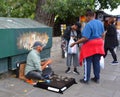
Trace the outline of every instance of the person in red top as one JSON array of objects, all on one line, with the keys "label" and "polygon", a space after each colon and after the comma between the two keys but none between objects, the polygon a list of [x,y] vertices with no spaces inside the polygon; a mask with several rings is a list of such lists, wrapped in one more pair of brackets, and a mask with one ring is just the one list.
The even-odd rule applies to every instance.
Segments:
[{"label": "person in red top", "polygon": [[103,41],[104,35],[104,27],[102,22],[98,20],[95,19],[95,13],[91,10],[90,9],[86,11],[86,19],[87,23],[84,28],[82,32],[82,38],[72,44],[71,47],[75,45],[76,44],[83,43],[82,48],[81,46],[80,57],[80,62],[81,66],[83,62],[84,66],[84,78],[79,80],[81,81],[79,82],[83,83],[88,84],[90,80],[91,67],[91,63],[93,66],[93,70],[94,76],[91,80],[97,83],[99,83],[100,75],[100,59],[101,55],[104,55],[104,39]]}]

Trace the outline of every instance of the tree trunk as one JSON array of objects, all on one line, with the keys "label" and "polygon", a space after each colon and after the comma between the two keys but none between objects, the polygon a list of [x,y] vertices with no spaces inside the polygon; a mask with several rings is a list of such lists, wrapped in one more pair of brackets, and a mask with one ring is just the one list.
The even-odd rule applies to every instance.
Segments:
[{"label": "tree trunk", "polygon": [[56,17],[52,14],[49,14],[44,11],[44,10],[40,7],[46,3],[46,0],[38,0],[36,8],[35,20],[43,24],[53,27],[54,23],[54,17]]}]

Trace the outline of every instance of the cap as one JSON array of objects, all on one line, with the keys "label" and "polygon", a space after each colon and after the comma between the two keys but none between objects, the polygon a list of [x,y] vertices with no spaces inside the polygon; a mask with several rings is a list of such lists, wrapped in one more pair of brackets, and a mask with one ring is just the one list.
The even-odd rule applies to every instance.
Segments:
[{"label": "cap", "polygon": [[74,24],[78,26],[78,28],[81,28],[81,24],[78,22],[77,22]]},{"label": "cap", "polygon": [[43,47],[43,45],[40,41],[36,41],[33,45],[32,48],[39,46]]}]

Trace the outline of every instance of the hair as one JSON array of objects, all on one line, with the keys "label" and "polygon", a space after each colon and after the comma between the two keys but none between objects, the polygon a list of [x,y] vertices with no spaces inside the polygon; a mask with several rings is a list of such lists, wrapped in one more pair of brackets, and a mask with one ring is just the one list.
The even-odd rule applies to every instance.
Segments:
[{"label": "hair", "polygon": [[94,16],[95,14],[96,13],[92,10],[91,9],[87,9],[86,12],[86,14],[84,15],[89,16]]},{"label": "hair", "polygon": [[78,28],[79,30],[81,28],[81,24],[78,22],[74,23],[74,26],[75,24]]},{"label": "hair", "polygon": [[113,16],[112,15],[109,19],[109,20],[112,25],[115,21]]}]

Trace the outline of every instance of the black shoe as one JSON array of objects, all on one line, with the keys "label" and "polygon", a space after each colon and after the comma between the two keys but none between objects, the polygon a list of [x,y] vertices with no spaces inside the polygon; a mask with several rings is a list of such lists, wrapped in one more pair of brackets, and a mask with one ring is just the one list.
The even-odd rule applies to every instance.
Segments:
[{"label": "black shoe", "polygon": [[75,66],[73,73],[79,75],[81,73],[78,72],[76,67]]},{"label": "black shoe", "polygon": [[85,81],[84,79],[80,79],[80,82],[85,84],[89,84],[89,81]]},{"label": "black shoe", "polygon": [[76,70],[74,70],[73,73],[79,75],[80,73]]},{"label": "black shoe", "polygon": [[70,73],[71,71],[69,67],[65,72],[66,73]]},{"label": "black shoe", "polygon": [[99,79],[97,79],[94,77],[95,78],[91,78],[91,82],[92,81],[96,83],[99,83]]},{"label": "black shoe", "polygon": [[112,64],[110,65],[118,65],[118,61],[114,61],[110,63]]}]

